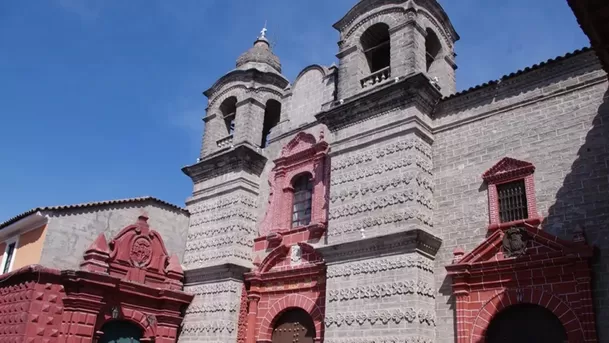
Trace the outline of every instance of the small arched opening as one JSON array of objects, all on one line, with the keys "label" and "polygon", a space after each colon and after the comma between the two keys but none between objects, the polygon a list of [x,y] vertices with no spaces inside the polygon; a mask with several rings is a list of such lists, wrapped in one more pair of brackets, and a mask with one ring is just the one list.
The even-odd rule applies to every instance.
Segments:
[{"label": "small arched opening", "polygon": [[107,323],[102,327],[101,331],[103,333],[97,343],[138,343],[142,338],[143,334],[143,330],[139,326],[134,323],[128,321],[120,320],[115,320]]},{"label": "small arched opening", "polygon": [[426,54],[426,71],[428,72],[431,70],[434,63],[440,55],[442,48],[440,41],[438,37],[434,31],[428,28],[425,33],[427,33],[425,42]]},{"label": "small arched opening", "polygon": [[285,312],[278,318],[273,327],[272,338],[272,343],[313,343],[316,337],[314,322],[311,316],[305,311],[299,308],[293,308]]},{"label": "small arched opening", "polygon": [[237,98],[233,96],[223,101],[220,106],[220,110],[225,124],[228,136],[234,134],[236,110]]},{"label": "small arched opening", "polygon": [[272,130],[279,123],[281,115],[281,103],[278,101],[272,99],[267,101],[265,109],[262,137],[260,145],[261,148],[264,148],[268,146],[268,140]]},{"label": "small arched opening", "polygon": [[293,228],[305,226],[309,225],[311,221],[313,182],[311,173],[304,173],[295,177],[292,182],[292,186],[294,191],[293,200],[292,225]]},{"label": "small arched opening", "polygon": [[364,55],[365,55],[368,67],[368,73],[374,73],[390,66],[390,43],[389,26],[384,23],[377,23],[366,30],[361,36],[360,40]]},{"label": "small arched opening", "polygon": [[513,342],[524,343],[561,343],[568,342],[567,334],[560,320],[549,310],[543,307],[532,304],[521,304],[508,307],[497,314],[491,321],[486,332],[486,343],[509,343]]}]

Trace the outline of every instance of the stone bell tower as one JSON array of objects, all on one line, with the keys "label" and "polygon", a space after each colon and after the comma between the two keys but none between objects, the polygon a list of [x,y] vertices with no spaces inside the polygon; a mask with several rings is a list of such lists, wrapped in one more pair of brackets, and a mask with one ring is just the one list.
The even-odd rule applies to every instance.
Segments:
[{"label": "stone bell tower", "polygon": [[203,94],[209,99],[205,119],[205,129],[200,158],[196,164],[186,167],[182,170],[192,179],[194,186],[193,194],[187,201],[187,207],[191,214],[188,239],[184,260],[186,280],[185,290],[195,295],[195,299],[187,311],[180,342],[236,342],[240,311],[244,311],[243,304],[243,274],[252,267],[252,249],[259,212],[257,204],[261,174],[268,159],[265,150],[269,133],[279,122],[281,107],[281,99],[289,82],[281,73],[281,65],[278,57],[272,51],[263,29],[253,46],[237,59],[236,68],[223,76]]}]

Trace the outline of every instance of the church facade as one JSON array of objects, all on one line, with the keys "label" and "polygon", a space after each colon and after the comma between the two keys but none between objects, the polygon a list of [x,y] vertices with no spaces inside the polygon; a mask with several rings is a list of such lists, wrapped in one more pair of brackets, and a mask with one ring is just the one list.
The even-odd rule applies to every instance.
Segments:
[{"label": "church facade", "polygon": [[[193,193],[187,200],[185,210],[149,197],[31,210],[0,224],[3,273],[0,277],[0,342],[119,342],[358,343],[609,342],[609,269],[609,155],[606,125],[609,121],[609,87],[603,37],[595,34],[594,47],[582,49],[457,93],[455,46],[460,38],[437,0],[361,0],[333,26],[340,33],[336,66],[306,66],[292,83],[287,80],[263,30],[253,46],[237,58],[235,67],[204,92],[208,100],[201,153],[196,163],[182,169],[193,182]],[[576,13],[586,13],[583,2],[572,1]],[[603,26],[588,25],[580,18],[585,31]]]},{"label": "church facade", "polygon": [[310,342],[355,343],[402,342],[495,342],[520,340],[586,342],[609,341],[609,331],[600,324],[609,317],[606,263],[609,210],[607,203],[607,142],[603,126],[609,114],[607,76],[593,50],[583,49],[456,94],[456,45],[459,37],[443,8],[434,0],[374,1],[360,1],[333,27],[340,32],[337,66],[308,66],[291,84],[281,73],[281,61],[272,51],[263,31],[251,49],[239,56],[235,67],[207,90],[208,105],[200,160],[182,170],[193,180],[194,190],[187,204],[191,219],[184,259],[185,291],[195,297],[184,318],[179,342]]}]

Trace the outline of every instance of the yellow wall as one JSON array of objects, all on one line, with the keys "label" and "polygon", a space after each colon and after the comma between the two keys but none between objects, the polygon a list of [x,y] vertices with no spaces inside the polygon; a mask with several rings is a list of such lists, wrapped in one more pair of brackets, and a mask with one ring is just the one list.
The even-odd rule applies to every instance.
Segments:
[{"label": "yellow wall", "polygon": [[[11,271],[13,271],[28,265],[34,264],[38,264],[40,261],[43,245],[46,234],[47,224],[34,230],[24,233],[19,237],[18,246],[15,253],[15,260]],[[2,251],[4,251],[3,245],[2,247]]]}]

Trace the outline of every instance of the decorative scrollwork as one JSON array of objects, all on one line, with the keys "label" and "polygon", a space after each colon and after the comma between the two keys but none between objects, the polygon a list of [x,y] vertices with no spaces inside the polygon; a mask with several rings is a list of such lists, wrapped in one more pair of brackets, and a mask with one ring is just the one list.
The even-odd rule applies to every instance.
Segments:
[{"label": "decorative scrollwork", "polygon": [[239,303],[219,302],[221,303],[192,304],[187,308],[186,314],[207,314],[221,312],[228,312],[233,313],[237,311]]},{"label": "decorative scrollwork", "polygon": [[342,184],[354,182],[374,176],[382,174],[389,171],[397,170],[414,165],[418,166],[421,170],[430,175],[432,175],[432,169],[433,167],[429,159],[419,156],[406,156],[406,157],[386,162],[380,162],[372,166],[358,169],[346,173],[333,175],[331,182],[331,186],[337,186]]},{"label": "decorative scrollwork", "polygon": [[359,232],[363,229],[365,230],[382,225],[406,221],[412,219],[416,219],[429,226],[429,227],[433,227],[432,216],[415,208],[407,208],[407,209],[375,217],[370,217],[350,223],[337,226],[328,231],[328,236],[338,236],[355,232]]},{"label": "decorative scrollwork", "polygon": [[398,324],[404,321],[413,324],[418,317],[421,324],[426,324],[430,326],[435,326],[435,315],[431,312],[427,310],[419,310],[412,308],[398,308],[391,310],[375,310],[370,312],[344,313],[340,313],[327,315],[324,322],[327,327],[335,326],[340,327],[344,325],[351,326],[355,324],[362,326],[366,321],[373,325],[378,324],[387,325],[391,322]]},{"label": "decorative scrollwork", "polygon": [[245,235],[231,235],[227,236],[223,236],[212,239],[208,239],[195,241],[191,241],[187,242],[186,248],[186,252],[200,251],[200,250],[212,248],[217,248],[229,245],[235,244],[250,248],[253,247],[253,242],[252,237]]},{"label": "decorative scrollwork", "polygon": [[360,202],[361,203],[352,204],[334,208],[330,210],[329,219],[337,219],[372,211],[382,209],[411,201],[416,201],[430,210],[433,209],[432,201],[426,194],[412,189],[407,189],[401,192],[390,194]]},{"label": "decorative scrollwork", "polygon": [[224,208],[229,207],[240,205],[251,208],[256,208],[256,201],[253,197],[247,196],[232,196],[230,197],[223,198],[213,201],[203,202],[189,207],[189,211],[191,215],[206,212],[213,211]]},{"label": "decorative scrollwork", "polygon": [[372,337],[370,338],[354,337],[339,339],[326,339],[325,342],[330,343],[432,343],[435,341],[430,338],[419,336],[413,336],[405,337],[401,336],[397,337]]},{"label": "decorative scrollwork", "polygon": [[239,284],[233,282],[231,283],[227,283],[209,284],[192,287],[187,288],[187,292],[191,294],[198,295],[215,295],[223,293],[237,293],[240,287]]},{"label": "decorative scrollwork", "polygon": [[238,218],[253,221],[257,220],[257,216],[253,213],[242,208],[231,208],[224,211],[217,211],[205,216],[198,215],[196,216],[191,216],[191,226],[196,226],[212,222],[222,221],[226,221],[234,218]]},{"label": "decorative scrollwork", "polygon": [[342,289],[332,290],[328,290],[327,295],[330,303],[337,302],[361,299],[376,299],[407,294],[416,294],[432,298],[435,298],[435,294],[432,287],[427,283],[420,280],[417,282],[410,280],[409,281],[384,284],[368,285]]},{"label": "decorative scrollwork", "polygon": [[346,277],[364,274],[373,274],[390,270],[393,270],[409,268],[417,268],[428,272],[433,273],[433,263],[429,260],[422,257],[404,256],[400,256],[397,258],[387,258],[368,261],[358,262],[329,267],[327,271],[327,279],[342,277]]}]

